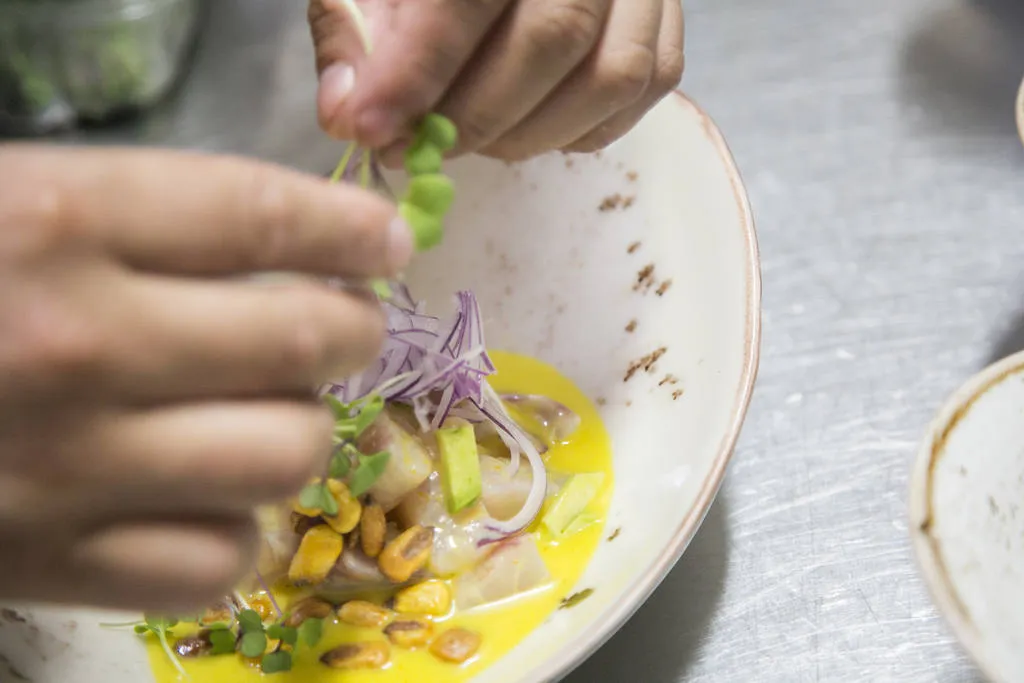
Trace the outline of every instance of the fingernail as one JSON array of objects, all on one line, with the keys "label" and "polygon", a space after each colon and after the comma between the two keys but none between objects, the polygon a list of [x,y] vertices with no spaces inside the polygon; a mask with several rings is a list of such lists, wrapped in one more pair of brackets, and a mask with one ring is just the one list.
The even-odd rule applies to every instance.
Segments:
[{"label": "fingernail", "polygon": [[378,148],[392,144],[401,132],[402,119],[397,112],[387,109],[374,108],[361,113],[356,120],[358,138],[361,143],[367,146]]},{"label": "fingernail", "polygon": [[350,64],[336,63],[326,68],[320,76],[319,91],[319,105],[322,111],[328,115],[333,115],[353,88],[355,76],[354,69]]},{"label": "fingernail", "polygon": [[414,244],[412,232],[409,226],[401,217],[396,215],[388,227],[387,261],[392,273],[396,274],[400,272],[407,266],[411,259],[414,251]]}]

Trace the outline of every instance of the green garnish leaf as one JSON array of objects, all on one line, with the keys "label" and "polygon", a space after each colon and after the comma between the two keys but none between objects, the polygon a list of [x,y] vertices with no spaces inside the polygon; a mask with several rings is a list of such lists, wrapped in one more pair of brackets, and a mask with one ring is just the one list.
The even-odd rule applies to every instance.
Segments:
[{"label": "green garnish leaf", "polygon": [[323,619],[310,618],[303,621],[298,630],[302,640],[307,646],[311,648],[316,646],[322,638],[323,628]]},{"label": "green garnish leaf", "polygon": [[170,617],[144,615],[145,625],[151,630],[155,632],[169,630],[179,623],[176,618]]},{"label": "green garnish leaf", "polygon": [[230,625],[226,622],[215,622],[210,624],[202,626],[207,630],[212,631],[221,631],[230,629]]},{"label": "green garnish leaf", "polygon": [[279,640],[289,645],[294,646],[298,639],[298,631],[295,627],[287,626],[280,624],[275,624],[267,628],[267,636],[272,639]]},{"label": "green garnish leaf", "polygon": [[419,137],[429,142],[435,146],[445,151],[453,149],[458,141],[458,133],[457,128],[453,122],[445,116],[435,113],[429,113],[421,121],[418,128]]},{"label": "green garnish leaf", "polygon": [[349,407],[333,395],[328,394],[324,396],[324,401],[331,410],[336,420],[345,420],[349,418]]},{"label": "green garnish leaf", "polygon": [[301,491],[299,495],[299,503],[303,508],[312,509],[320,509],[322,498],[323,485],[318,482],[306,486]]},{"label": "green garnish leaf", "polygon": [[210,653],[212,655],[221,655],[234,653],[236,648],[236,638],[234,633],[229,630],[214,630],[209,633],[208,637],[212,647]]},{"label": "green garnish leaf", "polygon": [[271,674],[290,671],[292,667],[292,658],[289,652],[279,651],[265,655],[262,659],[261,664],[263,673],[267,674]]},{"label": "green garnish leaf", "polygon": [[262,633],[264,629],[262,619],[258,613],[250,608],[239,613],[238,617],[238,621],[240,628],[243,633],[254,632],[258,632]]},{"label": "green garnish leaf", "polygon": [[349,481],[349,488],[352,495],[357,498],[369,490],[372,486],[382,475],[390,458],[390,452],[380,452],[370,455],[360,455],[358,464]]},{"label": "green garnish leaf", "polygon": [[454,186],[450,178],[440,173],[432,173],[417,176],[411,179],[406,192],[405,201],[419,208],[430,215],[441,218],[448,212],[454,200]]},{"label": "green garnish leaf", "polygon": [[403,201],[398,204],[398,213],[409,226],[412,231],[417,250],[424,251],[432,248],[441,243],[443,236],[442,217],[429,213],[410,203]]},{"label": "green garnish leaf", "polygon": [[326,516],[333,516],[339,513],[338,503],[331,494],[330,490],[326,483],[321,484],[321,501],[318,507]]},{"label": "green garnish leaf", "polygon": [[152,632],[157,638],[161,648],[172,664],[182,677],[187,677],[188,675],[180,661],[172,649],[168,637],[172,628],[178,624],[178,619],[171,617],[144,615],[144,625],[140,624],[135,627],[136,633],[143,634],[147,631]]},{"label": "green garnish leaf", "polygon": [[332,455],[329,467],[329,477],[336,479],[340,479],[346,476],[349,472],[351,468],[351,461],[349,457],[342,448]]},{"label": "green garnish leaf", "polygon": [[239,649],[244,656],[252,658],[260,657],[265,651],[267,647],[267,635],[262,630],[246,632],[242,637]]},{"label": "green garnish leaf", "polygon": [[359,411],[355,419],[354,425],[355,429],[355,436],[359,436],[375,421],[382,411],[385,405],[384,398],[376,394],[363,399],[360,403]]},{"label": "green garnish leaf", "polygon": [[336,423],[334,430],[334,435],[341,443],[356,438],[356,432],[354,420],[350,419],[343,422]]},{"label": "green garnish leaf", "polygon": [[406,171],[413,176],[440,172],[443,160],[443,153],[440,147],[425,139],[419,139],[407,148],[404,157]]},{"label": "green garnish leaf", "polygon": [[375,279],[370,282],[370,287],[378,297],[378,298],[386,300],[391,298],[393,294],[391,287],[387,280],[383,279]]}]

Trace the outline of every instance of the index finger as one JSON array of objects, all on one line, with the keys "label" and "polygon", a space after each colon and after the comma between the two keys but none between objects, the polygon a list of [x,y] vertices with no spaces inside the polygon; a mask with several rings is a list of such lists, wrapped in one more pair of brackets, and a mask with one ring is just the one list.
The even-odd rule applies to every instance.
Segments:
[{"label": "index finger", "polygon": [[[362,144],[374,148],[386,147],[407,131],[413,121],[426,113],[437,103],[511,0],[415,0],[403,2],[381,2],[369,7],[372,45],[371,53],[357,62],[352,88],[337,103],[320,94],[321,120],[330,132],[347,131]],[[323,72],[343,57],[334,55],[331,38],[314,25],[313,32],[318,42],[318,65]],[[330,23],[340,13],[347,12],[340,0],[312,0],[325,11],[311,15],[312,21]]]},{"label": "index finger", "polygon": [[151,149],[63,148],[12,146],[0,151],[0,177],[10,178],[16,187],[4,188],[34,198],[36,220],[49,224],[32,227],[73,235],[98,246],[132,268],[159,272],[216,275],[276,270],[354,277],[392,276],[405,266],[414,250],[411,235],[390,204],[374,194],[349,185],[330,185],[326,180],[265,163],[224,156]]}]

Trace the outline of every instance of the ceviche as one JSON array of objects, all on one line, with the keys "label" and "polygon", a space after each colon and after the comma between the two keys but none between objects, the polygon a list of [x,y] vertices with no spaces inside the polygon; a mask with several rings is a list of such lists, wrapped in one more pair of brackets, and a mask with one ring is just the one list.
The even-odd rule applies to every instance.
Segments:
[{"label": "ceviche", "polygon": [[[147,642],[156,679],[162,683],[190,677],[205,683],[236,683],[273,675],[285,681],[410,682],[467,680],[506,653],[556,609],[573,605],[590,594],[586,588],[571,594],[599,542],[613,484],[609,441],[592,402],[552,367],[527,357],[487,351],[480,308],[471,291],[457,292],[455,312],[449,317],[431,316],[402,283],[370,282],[387,316],[387,338],[377,362],[361,374],[321,387],[320,396],[335,417],[334,448],[328,467],[292,500],[259,511],[262,547],[256,570],[234,593],[197,615],[148,615],[130,626]],[[456,130],[446,118],[432,114],[424,118],[406,154],[407,188],[397,204],[423,251],[441,242],[443,219],[455,196],[451,181],[439,171],[444,153],[456,143]],[[350,147],[334,175],[390,194],[368,151]]]},{"label": "ceviche", "polygon": [[392,284],[393,296],[382,303],[388,315],[388,339],[377,363],[361,375],[323,388],[322,398],[335,415],[335,450],[327,471],[307,485],[295,499],[260,511],[263,545],[257,570],[236,592],[197,616],[148,617],[134,627],[148,641],[156,678],[163,683],[187,676],[211,683],[233,683],[275,674],[294,681],[464,681],[508,651],[553,611],[583,597],[571,593],[600,539],[612,484],[609,441],[590,401],[555,369],[528,357],[486,351],[478,303],[470,292],[458,292],[456,312],[448,319],[428,315],[401,284]]}]

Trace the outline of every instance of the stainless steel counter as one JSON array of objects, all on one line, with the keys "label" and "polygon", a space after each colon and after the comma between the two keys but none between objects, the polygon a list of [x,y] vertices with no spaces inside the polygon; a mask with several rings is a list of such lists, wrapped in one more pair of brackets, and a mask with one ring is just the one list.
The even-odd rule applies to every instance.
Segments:
[{"label": "stainless steel counter", "polygon": [[[901,0],[688,0],[688,91],[719,121],[744,175],[758,224],[763,258],[764,340],[760,379],[739,450],[719,500],[680,565],[623,631],[573,676],[569,683],[620,683],[965,682],[981,681],[939,620],[916,573],[908,542],[906,496],[909,467],[924,426],[947,393],[984,364],[1024,345],[1024,151],[1014,132],[1012,102],[1024,68],[1024,5],[1012,2]],[[115,138],[250,152],[319,172],[331,167],[338,149],[318,135],[313,121],[311,63],[301,1],[220,0],[196,72],[180,98],[141,126],[117,131]]]}]

